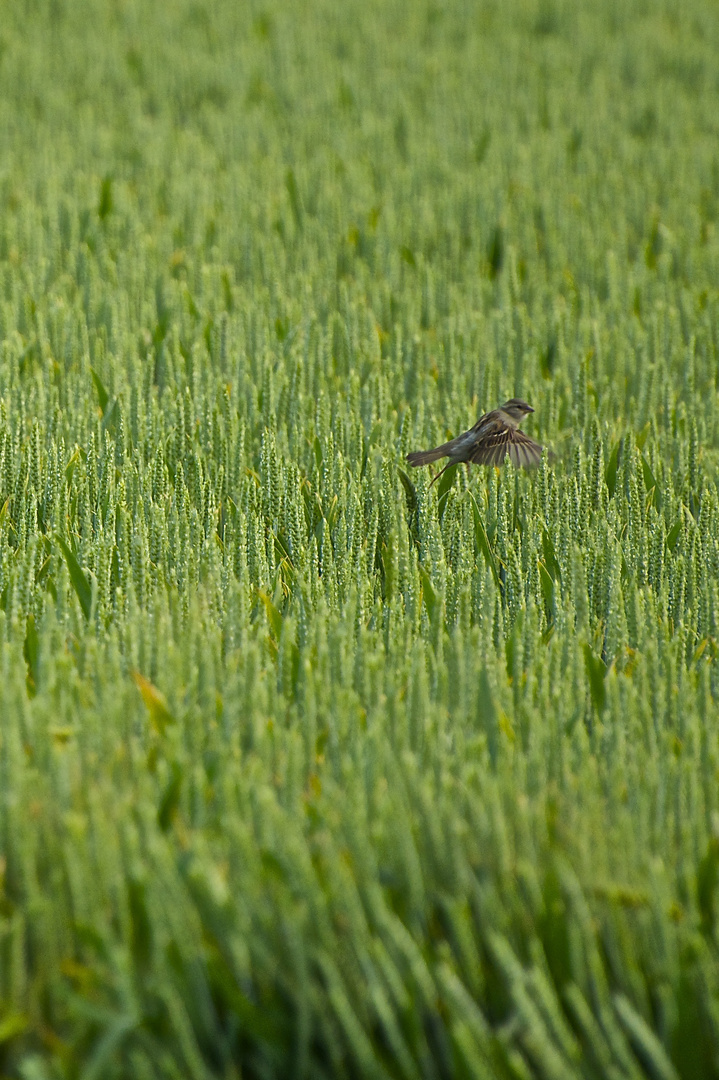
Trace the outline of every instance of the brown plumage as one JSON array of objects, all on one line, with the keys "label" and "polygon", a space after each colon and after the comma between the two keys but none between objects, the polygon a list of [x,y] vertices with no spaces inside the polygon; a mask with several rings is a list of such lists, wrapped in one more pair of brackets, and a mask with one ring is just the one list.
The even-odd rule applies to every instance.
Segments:
[{"label": "brown plumage", "polygon": [[433,477],[432,485],[450,465],[462,462],[501,466],[507,454],[515,467],[534,467],[540,463],[543,446],[519,430],[519,425],[526,415],[534,411],[532,407],[520,399],[512,398],[497,409],[484,414],[470,430],[431,450],[411,452],[406,456],[409,464],[416,467],[431,463],[444,457],[450,457],[448,464]]}]

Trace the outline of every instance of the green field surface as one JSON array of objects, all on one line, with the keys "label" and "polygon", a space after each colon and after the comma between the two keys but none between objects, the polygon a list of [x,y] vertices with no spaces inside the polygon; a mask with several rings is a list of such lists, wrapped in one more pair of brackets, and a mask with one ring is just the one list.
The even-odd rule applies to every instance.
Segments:
[{"label": "green field surface", "polygon": [[[366,1080],[700,1080],[719,1077],[719,9],[714,0],[286,0],[4,0],[0,17],[0,1078],[23,1080]],[[535,472],[457,465],[431,487],[432,468],[410,469],[404,455],[451,438],[514,394],[535,406],[523,428],[553,451]]]}]

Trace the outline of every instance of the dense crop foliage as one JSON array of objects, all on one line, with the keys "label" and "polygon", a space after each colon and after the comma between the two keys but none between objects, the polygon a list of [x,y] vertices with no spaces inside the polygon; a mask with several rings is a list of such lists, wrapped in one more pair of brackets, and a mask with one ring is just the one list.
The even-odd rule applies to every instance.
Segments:
[{"label": "dense crop foliage", "polygon": [[[9,1],[0,31],[0,1075],[26,1078],[275,1077],[693,1078],[719,1075],[719,674],[719,412],[719,12],[711,2],[273,2]],[[513,393],[536,407],[526,429],[555,451],[536,473],[455,468],[430,490],[430,470],[408,471],[403,455],[450,437]]]}]

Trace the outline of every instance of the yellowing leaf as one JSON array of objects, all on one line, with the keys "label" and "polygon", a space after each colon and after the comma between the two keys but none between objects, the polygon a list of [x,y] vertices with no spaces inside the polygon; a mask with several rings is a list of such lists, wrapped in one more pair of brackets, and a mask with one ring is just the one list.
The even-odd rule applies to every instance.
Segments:
[{"label": "yellowing leaf", "polygon": [[282,616],[273,603],[269,596],[263,591],[258,589],[257,594],[264,606],[270,627],[276,640],[279,641],[282,625]]},{"label": "yellowing leaf", "polygon": [[168,702],[161,691],[137,671],[132,671],[131,675],[141,694],[149,715],[152,725],[160,735],[164,734],[166,726],[176,722],[169,708]]},{"label": "yellowing leaf", "polygon": [[15,1011],[9,1011],[0,1021],[0,1045],[10,1042],[15,1038],[26,1030],[28,1026],[28,1021],[24,1015]]}]

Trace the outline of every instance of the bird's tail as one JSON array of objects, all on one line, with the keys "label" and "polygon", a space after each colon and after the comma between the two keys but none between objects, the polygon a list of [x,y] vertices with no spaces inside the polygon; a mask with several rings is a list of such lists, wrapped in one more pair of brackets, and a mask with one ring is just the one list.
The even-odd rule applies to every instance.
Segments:
[{"label": "bird's tail", "polygon": [[443,457],[447,456],[455,441],[451,441],[431,450],[409,452],[406,459],[411,466],[416,467],[426,465],[438,460]]}]

